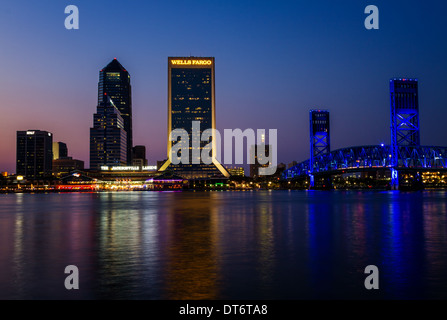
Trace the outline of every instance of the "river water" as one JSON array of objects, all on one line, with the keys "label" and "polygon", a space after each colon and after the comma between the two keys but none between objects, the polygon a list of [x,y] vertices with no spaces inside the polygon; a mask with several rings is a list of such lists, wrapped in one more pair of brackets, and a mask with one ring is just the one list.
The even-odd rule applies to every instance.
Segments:
[{"label": "river water", "polygon": [[[398,192],[394,191],[255,191],[194,192],[133,192],[19,194],[0,194],[0,299],[447,299],[447,191]],[[67,265],[75,265],[79,271],[79,290],[67,290],[63,284],[67,276],[64,272]],[[365,290],[365,268],[369,265],[377,265],[379,289]]]}]

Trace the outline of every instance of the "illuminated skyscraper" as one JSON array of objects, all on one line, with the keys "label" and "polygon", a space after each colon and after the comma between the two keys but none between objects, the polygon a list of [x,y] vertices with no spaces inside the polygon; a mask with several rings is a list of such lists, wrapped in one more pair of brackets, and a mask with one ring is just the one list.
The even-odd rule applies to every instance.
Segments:
[{"label": "illuminated skyscraper", "polygon": [[132,160],[133,135],[132,132],[132,108],[131,93],[130,76],[127,70],[120,64],[115,57],[109,64],[100,71],[98,87],[98,105],[104,101],[105,94],[106,92],[120,113],[124,123],[124,129],[127,135],[126,146],[126,163],[131,166]]},{"label": "illuminated skyscraper", "polygon": [[126,152],[126,143],[127,139],[126,132],[124,129],[124,122],[119,110],[114,104],[114,102],[104,93],[104,97],[97,107],[97,113],[94,114],[94,119],[93,126],[90,130],[90,168],[98,170],[104,165],[124,165],[127,163]]},{"label": "illuminated skyscraper", "polygon": [[52,161],[53,157],[52,152],[52,140],[53,138],[52,133],[46,131],[36,130],[29,130],[25,131],[17,131],[17,156],[16,171],[17,175],[22,175],[29,179],[36,179],[50,177],[52,173]]},{"label": "illuminated skyscraper", "polygon": [[[164,172],[167,168],[188,179],[230,176],[226,169],[216,160],[216,141],[212,138],[212,164],[206,164],[198,157],[203,149],[211,141],[200,141],[200,137],[206,129],[216,129],[215,98],[215,62],[213,57],[205,58],[187,57],[168,57],[168,149],[168,159],[160,170]],[[171,148],[176,142],[169,140],[171,131],[177,129],[182,129],[186,130],[189,136],[189,164],[171,164]],[[199,136],[193,136],[192,126],[194,121],[199,121],[200,125]],[[194,137],[198,141],[197,145],[193,143]]]},{"label": "illuminated skyscraper", "polygon": [[68,149],[66,144],[62,142],[53,142],[53,148],[52,146],[53,154],[53,160],[55,160],[68,157]]}]

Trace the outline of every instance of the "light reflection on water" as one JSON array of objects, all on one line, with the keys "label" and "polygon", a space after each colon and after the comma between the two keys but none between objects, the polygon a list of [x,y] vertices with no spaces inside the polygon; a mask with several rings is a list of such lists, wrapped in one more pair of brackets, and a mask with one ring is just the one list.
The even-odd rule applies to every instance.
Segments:
[{"label": "light reflection on water", "polygon": [[[386,192],[253,191],[249,192],[134,192],[35,194],[0,194],[0,299],[7,299],[313,299],[358,299],[381,298],[402,299],[447,298],[447,208],[445,191],[405,192]],[[364,288],[364,268],[370,264],[378,265],[380,272],[380,290],[370,292]],[[78,266],[80,273],[80,291],[69,291],[64,289],[64,267],[70,264]]]}]

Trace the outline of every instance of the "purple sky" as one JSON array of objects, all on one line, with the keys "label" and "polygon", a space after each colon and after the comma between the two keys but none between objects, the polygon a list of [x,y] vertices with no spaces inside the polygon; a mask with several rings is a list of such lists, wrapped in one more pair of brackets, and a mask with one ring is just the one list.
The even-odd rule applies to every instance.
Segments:
[{"label": "purple sky", "polygon": [[[342,1],[188,1],[153,2],[149,1],[76,1],[80,14],[80,30],[64,29],[65,6],[73,3],[57,1],[19,1],[5,0],[0,11],[0,59],[2,66],[0,77],[0,106],[2,113],[0,125],[0,171],[15,172],[16,130],[38,129],[53,132],[54,140],[67,143],[70,156],[89,162],[89,132],[97,102],[98,71],[116,57],[130,73],[133,93],[134,144],[146,144],[150,165],[166,157],[167,93],[167,56],[214,56],[216,60],[216,86],[217,126],[219,130],[229,128],[278,129],[278,161],[288,163],[293,160],[302,161],[308,157],[308,110],[315,108],[331,110],[331,149],[357,145],[389,143],[389,79],[395,77],[415,77],[419,79],[421,143],[429,145],[447,145],[447,135],[444,124],[447,114],[446,76],[447,66],[447,26],[444,21],[447,4],[439,1]],[[380,29],[369,31],[364,28],[364,8],[369,4],[378,5],[380,12]]]}]

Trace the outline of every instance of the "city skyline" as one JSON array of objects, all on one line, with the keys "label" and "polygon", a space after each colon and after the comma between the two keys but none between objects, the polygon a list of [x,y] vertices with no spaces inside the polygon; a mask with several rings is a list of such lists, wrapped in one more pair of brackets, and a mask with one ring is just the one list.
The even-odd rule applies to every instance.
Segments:
[{"label": "city skyline", "polygon": [[447,133],[444,122],[447,118],[446,71],[447,43],[446,2],[430,0],[318,1],[288,0],[164,1],[3,1],[0,13],[1,60],[0,87],[0,218],[0,300],[143,300],[156,307],[150,310],[171,319],[188,317],[255,316],[275,319],[297,312],[300,301],[414,301],[447,299]]},{"label": "city skyline", "polygon": [[[18,27],[17,23],[7,18],[21,8],[19,4],[9,4],[1,23],[10,23],[9,32],[5,34],[6,48],[0,55],[7,63],[1,84],[2,108],[7,115],[1,128],[0,147],[1,153],[0,170],[15,172],[15,132],[21,130],[37,129],[52,132],[56,141],[65,141],[74,157],[85,161],[88,168],[88,130],[96,104],[97,69],[115,57],[132,73],[134,145],[144,145],[150,150],[148,156],[150,165],[165,158],[167,136],[165,131],[167,98],[166,57],[171,56],[216,56],[216,85],[217,129],[232,128],[278,128],[278,162],[304,161],[309,157],[307,114],[310,109],[321,108],[331,111],[331,149],[359,145],[389,143],[390,135],[388,80],[395,77],[419,78],[421,145],[446,145],[446,134],[440,130],[447,102],[443,94],[443,79],[446,63],[441,57],[447,54],[447,46],[440,42],[447,28],[442,24],[442,3],[436,11],[428,4],[377,3],[381,11],[381,28],[370,32],[363,27],[363,4],[344,5],[341,9],[335,4],[325,4],[325,9],[320,11],[321,3],[296,5],[283,2],[278,5],[262,3],[255,7],[244,3],[208,4],[201,9],[199,5],[176,5],[172,15],[182,21],[183,10],[197,18],[205,12],[211,12],[210,28],[201,29],[199,20],[192,20],[190,41],[186,41],[175,27],[165,23],[167,5],[142,5],[150,19],[144,19],[134,4],[125,4],[117,14],[116,3],[112,2],[102,10],[117,15],[133,14],[141,18],[129,26],[118,23],[111,31],[117,31],[122,47],[107,45],[112,35],[97,40],[93,31],[101,32],[101,19],[90,14],[100,5],[80,2],[79,6],[81,23],[79,30],[69,31],[63,28],[63,7],[32,4],[24,14],[24,22],[29,14],[38,12],[44,22],[37,21],[33,30]],[[27,44],[34,45],[39,39],[50,47],[36,47],[32,53],[21,49]],[[93,45],[94,38],[102,49],[87,53],[84,47]],[[142,45],[138,36],[144,32],[150,35]],[[250,14],[250,23],[244,18]]]}]

